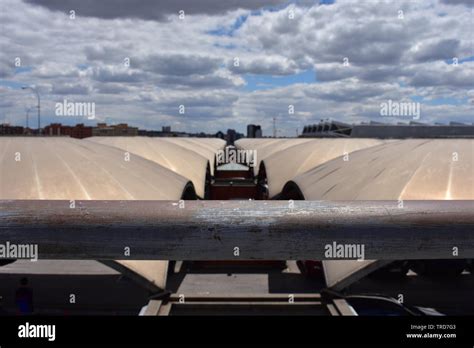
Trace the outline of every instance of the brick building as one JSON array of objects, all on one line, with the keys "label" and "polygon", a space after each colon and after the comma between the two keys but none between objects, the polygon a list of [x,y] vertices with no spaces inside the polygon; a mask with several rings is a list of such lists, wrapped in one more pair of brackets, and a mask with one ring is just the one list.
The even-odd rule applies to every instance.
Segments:
[{"label": "brick building", "polygon": [[49,125],[44,128],[43,134],[47,136],[69,136],[73,138],[81,139],[91,137],[93,133],[92,131],[92,127],[88,127],[83,124],[78,124],[75,126],[66,126],[59,123],[54,123]]},{"label": "brick building", "polygon": [[23,127],[19,126],[11,126],[10,124],[4,123],[5,124],[0,124],[0,135],[23,135],[25,130],[24,129]]}]

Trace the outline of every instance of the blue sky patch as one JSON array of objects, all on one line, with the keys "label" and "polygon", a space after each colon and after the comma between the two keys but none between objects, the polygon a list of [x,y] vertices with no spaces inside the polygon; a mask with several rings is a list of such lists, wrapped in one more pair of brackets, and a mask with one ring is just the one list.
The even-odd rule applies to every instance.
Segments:
[{"label": "blue sky patch", "polygon": [[77,68],[82,71],[87,69],[90,65],[88,64],[80,64],[76,66],[78,67]]},{"label": "blue sky patch", "polygon": [[33,70],[33,67],[29,66],[24,66],[26,67],[16,67],[14,73],[17,74],[25,73],[30,72]]},{"label": "blue sky patch", "polygon": [[223,27],[212,30],[207,32],[209,34],[215,36],[233,36],[235,32],[236,31],[245,23],[248,18],[248,15],[240,15],[230,27]]},{"label": "blue sky patch", "polygon": [[[465,62],[469,62],[474,61],[474,56],[468,56],[470,57],[462,58],[458,58],[458,64],[461,64]],[[449,59],[445,60],[446,65],[447,64],[453,64],[453,59]]]},{"label": "blue sky patch", "polygon": [[21,87],[26,85],[25,83],[21,83],[13,81],[0,79],[0,86],[5,86],[14,89],[21,89]]},{"label": "blue sky patch", "polygon": [[316,83],[315,72],[312,70],[307,70],[296,74],[281,76],[269,75],[265,75],[245,74],[242,76],[247,83],[244,87],[245,90],[250,91],[270,89],[278,87],[282,87],[294,84],[301,83]]},{"label": "blue sky patch", "polygon": [[443,98],[425,99],[424,97],[420,96],[414,96],[410,98],[414,101],[429,105],[460,105],[467,104],[468,102],[468,98],[455,98],[449,97]]}]

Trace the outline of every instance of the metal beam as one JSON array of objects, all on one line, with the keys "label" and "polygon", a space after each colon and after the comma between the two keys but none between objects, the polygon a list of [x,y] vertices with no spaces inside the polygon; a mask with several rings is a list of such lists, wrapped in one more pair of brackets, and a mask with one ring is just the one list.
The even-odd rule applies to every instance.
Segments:
[{"label": "metal beam", "polygon": [[150,300],[143,315],[146,316],[155,316],[159,313],[162,302],[161,300]]},{"label": "metal beam", "polygon": [[[40,259],[98,259],[231,260],[260,259],[264,260],[327,259],[325,254],[327,245],[359,244],[364,246],[365,259],[394,260],[399,259],[474,258],[474,201],[406,201],[401,204],[396,201],[296,201],[291,204],[287,201],[187,201],[183,203],[172,201],[75,201],[75,208],[70,208],[70,201],[9,200],[0,202],[0,244],[6,241],[18,244],[38,244]],[[453,256],[453,248],[459,248],[458,256]]]},{"label": "metal beam", "polygon": [[342,316],[356,316],[358,315],[353,308],[349,305],[345,299],[336,299],[332,301],[339,312]]},{"label": "metal beam", "polygon": [[[168,262],[164,261],[162,265],[160,262],[151,263],[146,261],[131,261],[109,260],[98,260],[98,261],[122,274],[122,275],[127,277],[133,281],[138,285],[144,288],[152,294],[156,294],[163,293],[166,286],[167,271],[168,267]],[[150,274],[156,274],[156,277],[150,277]],[[140,262],[145,262],[140,268]]]},{"label": "metal beam", "polygon": [[[277,301],[289,303],[290,297],[295,302],[302,302],[321,301],[321,293],[270,293],[266,294],[248,293],[244,293],[240,294],[236,293],[226,293],[225,295],[213,294],[196,294],[186,295],[184,298],[186,303],[189,302],[223,302],[227,301],[232,302],[279,302]],[[169,296],[168,301],[175,302],[179,302],[182,298],[180,294],[176,293]]]}]

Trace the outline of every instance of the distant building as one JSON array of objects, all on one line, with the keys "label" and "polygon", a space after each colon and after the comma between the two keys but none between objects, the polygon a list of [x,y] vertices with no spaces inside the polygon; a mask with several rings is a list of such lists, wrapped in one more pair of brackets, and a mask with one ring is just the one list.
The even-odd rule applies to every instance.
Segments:
[{"label": "distant building", "polygon": [[351,137],[357,137],[361,138],[365,137],[388,138],[438,138],[461,137],[474,137],[474,126],[470,125],[424,125],[417,123],[419,124],[391,125],[358,125],[353,128],[351,135]]},{"label": "distant building", "polygon": [[162,131],[152,130],[145,130],[140,129],[138,130],[138,134],[139,136],[143,136],[156,137],[163,136],[163,132]]},{"label": "distant building", "polygon": [[4,123],[5,124],[0,124],[0,135],[23,135],[25,131],[23,127],[19,126],[11,126],[10,124]]},{"label": "distant building", "polygon": [[129,127],[127,123],[123,123],[116,125],[108,125],[105,123],[98,123],[97,126],[92,129],[93,136],[137,136],[139,133],[137,127]]},{"label": "distant building", "polygon": [[317,124],[305,126],[301,137],[344,137],[367,138],[434,138],[464,138],[474,138],[474,125],[452,122],[448,125],[434,124],[426,124],[413,121],[409,123],[388,124],[372,121],[368,123],[354,124],[352,125],[336,121],[328,122],[323,121]]},{"label": "distant building", "polygon": [[81,139],[91,137],[93,133],[92,131],[92,127],[86,126],[83,124],[78,124],[75,126],[66,126],[59,123],[53,123],[43,128],[43,134],[46,136],[68,136],[74,138]]},{"label": "distant building", "polygon": [[226,136],[227,144],[229,145],[233,145],[236,140],[236,131],[233,129],[228,129],[227,132]]},{"label": "distant building", "polygon": [[322,120],[319,124],[308,125],[304,127],[301,137],[346,137],[351,135],[353,125],[335,121],[330,122]]},{"label": "distant building", "polygon": [[262,137],[262,133],[261,126],[259,125],[258,125],[251,124],[247,125],[247,138],[260,138]]},{"label": "distant building", "polygon": [[110,126],[109,125],[108,127],[106,123],[98,123],[96,127],[93,127],[93,136],[113,136],[114,134],[114,128]]},{"label": "distant building", "polygon": [[226,134],[225,139],[226,140],[228,145],[234,145],[234,142],[239,139],[245,136],[241,133],[236,132],[234,129],[228,129]]},{"label": "distant building", "polygon": [[43,134],[47,136],[68,136],[70,132],[66,132],[65,129],[70,127],[63,126],[59,123],[52,123],[52,124],[45,126],[43,130]]},{"label": "distant building", "polygon": [[128,124],[124,123],[122,123],[120,124],[111,126],[114,128],[114,135],[117,136],[134,136],[138,135],[138,128],[136,127],[129,127]]},{"label": "distant building", "polygon": [[171,127],[162,127],[162,131],[154,130],[141,130],[143,129],[138,130],[138,135],[142,136],[155,137],[184,137],[195,136],[184,132],[179,132],[173,131],[172,132]]},{"label": "distant building", "polygon": [[89,137],[92,137],[92,134],[93,128],[89,126],[85,126],[84,124],[77,124],[76,126],[72,127],[71,128],[71,132],[70,136],[73,138],[81,139]]}]

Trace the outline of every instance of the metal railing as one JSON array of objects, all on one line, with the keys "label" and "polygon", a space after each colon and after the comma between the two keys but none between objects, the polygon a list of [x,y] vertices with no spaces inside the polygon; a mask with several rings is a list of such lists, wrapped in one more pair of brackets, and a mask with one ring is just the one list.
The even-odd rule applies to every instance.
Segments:
[{"label": "metal railing", "polygon": [[[0,243],[21,244],[37,244],[40,259],[113,259],[210,260],[246,260],[253,259],[276,260],[309,259],[319,260],[327,258],[327,245],[364,245],[364,259],[390,260],[403,259],[427,259],[474,258],[474,201],[404,201],[402,205],[396,201],[182,201],[77,201],[23,200],[2,200],[0,204]],[[341,259],[353,259],[351,255],[343,255]]]}]

